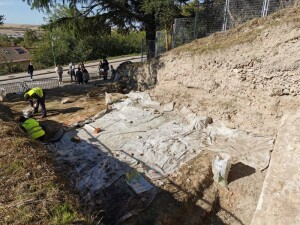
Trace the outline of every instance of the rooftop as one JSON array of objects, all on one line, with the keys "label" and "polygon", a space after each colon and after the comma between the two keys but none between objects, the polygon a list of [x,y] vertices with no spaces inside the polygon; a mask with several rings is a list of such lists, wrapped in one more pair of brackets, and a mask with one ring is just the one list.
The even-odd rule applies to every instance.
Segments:
[{"label": "rooftop", "polygon": [[6,47],[0,46],[0,64],[6,63],[9,62],[20,62],[27,61],[31,60],[31,56],[28,50],[21,46]]}]

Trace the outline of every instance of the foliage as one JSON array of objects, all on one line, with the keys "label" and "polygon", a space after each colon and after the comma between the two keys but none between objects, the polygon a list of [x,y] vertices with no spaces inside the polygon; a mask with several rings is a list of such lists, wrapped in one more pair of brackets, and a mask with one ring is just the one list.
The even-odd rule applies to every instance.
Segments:
[{"label": "foliage", "polygon": [[146,14],[150,14],[154,13],[155,14],[155,18],[160,29],[166,29],[169,31],[173,30],[172,29],[173,19],[178,16],[180,15],[180,9],[178,5],[174,4],[174,0],[144,0],[142,5],[142,9]]},{"label": "foliage", "polygon": [[5,20],[4,15],[0,15],[0,25],[2,25],[4,21]]},{"label": "foliage", "polygon": [[29,29],[28,28],[24,34],[24,38],[23,45],[28,48],[28,47],[32,47],[33,46],[35,42],[37,42],[39,38],[38,37],[37,31]]},{"label": "foliage", "polygon": [[71,224],[76,220],[78,216],[76,212],[74,211],[73,211],[72,207],[67,204],[68,203],[63,203],[63,204],[56,206],[53,211],[53,219],[54,224],[63,225],[67,225]]},{"label": "foliage", "polygon": [[15,64],[14,64],[11,62],[6,62],[8,63],[0,64],[0,75],[5,74],[15,73],[24,71],[24,69],[21,65]]},{"label": "foliage", "polygon": [[8,36],[4,35],[0,35],[0,46],[10,46],[11,44],[11,40]]},{"label": "foliage", "polygon": [[116,56],[134,53],[139,53],[142,39],[146,36],[144,32],[132,31],[125,35],[113,30],[110,35],[94,36],[90,35],[77,37],[72,35],[59,28],[57,28],[51,31],[46,31],[39,42],[36,44],[36,48],[33,55],[33,59],[36,63],[36,67],[42,68],[52,66],[54,65],[54,61],[52,51],[52,41],[53,43],[53,50],[56,62],[60,64],[67,64],[70,62],[83,62],[91,60],[97,60],[106,56]]},{"label": "foliage", "polygon": [[[108,24],[112,27],[117,26],[121,30],[127,32],[138,27],[146,30],[146,39],[151,41],[146,43],[150,46],[148,46],[148,58],[154,57],[154,44],[156,29],[156,23],[155,12],[147,13],[142,9],[143,3],[147,0],[136,1],[138,0],[117,0],[113,1],[109,0],[95,0],[91,1],[85,0],[66,0],[62,2],[69,3],[69,8],[74,8],[76,5],[76,3],[88,4],[84,11],[80,12],[73,16],[73,18],[81,17],[88,20],[92,18],[99,18],[100,21],[104,21],[97,27],[101,27],[102,23]],[[33,8],[45,10],[50,10],[57,1],[55,0],[27,0],[27,3],[31,5]],[[66,23],[66,21],[73,20],[69,17],[64,17],[57,21]]]},{"label": "foliage", "polygon": [[198,6],[199,4],[198,0],[193,0],[195,1],[192,1],[185,5],[181,7],[182,11],[182,15],[186,17],[194,17]]}]

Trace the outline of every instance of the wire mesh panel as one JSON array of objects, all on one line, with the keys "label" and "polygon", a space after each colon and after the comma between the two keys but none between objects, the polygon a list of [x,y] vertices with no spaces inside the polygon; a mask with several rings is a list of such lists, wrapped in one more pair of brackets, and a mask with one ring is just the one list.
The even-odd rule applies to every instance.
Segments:
[{"label": "wire mesh panel", "polygon": [[269,0],[269,2],[268,15],[275,12],[279,10],[293,5],[296,1],[294,0]]},{"label": "wire mesh panel", "polygon": [[290,6],[294,4],[296,0],[226,0],[226,14],[224,17],[226,20],[227,24],[226,24],[228,28],[231,28],[237,25],[245,22],[249,20],[263,16],[266,16],[279,10],[286,7]]},{"label": "wire mesh panel", "polygon": [[25,83],[29,89],[30,88],[39,87],[43,89],[48,89],[55,88],[59,87],[59,83],[57,79],[44,79],[44,80],[28,81],[25,82]]},{"label": "wire mesh panel", "polygon": [[0,84],[0,90],[2,90],[6,93],[4,94],[15,93],[20,93],[25,91],[26,86],[23,85],[23,82],[16,82],[14,83]]},{"label": "wire mesh panel", "polygon": [[230,0],[229,4],[229,8],[227,10],[227,14],[228,22],[227,27],[230,28],[242,23],[243,23],[254,18],[260,17],[262,15],[262,11],[264,4],[264,0]]},{"label": "wire mesh panel", "polygon": [[56,88],[59,86],[58,80],[56,79],[42,79],[44,80],[29,81],[19,82],[3,84],[0,84],[0,89],[5,91],[6,94],[13,93],[20,93],[24,92],[28,89],[34,88],[35,87],[39,87],[43,89],[47,89]]},{"label": "wire mesh panel", "polygon": [[173,38],[172,47],[174,48],[190,42],[194,39],[194,23],[195,19],[193,18],[177,18],[174,23],[173,30]]},{"label": "wire mesh panel", "polygon": [[225,1],[221,0],[223,1],[206,1],[203,3],[198,5],[200,6],[195,9],[195,19],[194,36],[195,40],[196,38],[205,37],[216,32],[222,31],[222,28],[224,20],[224,13]]},{"label": "wire mesh panel", "polygon": [[167,48],[166,50],[166,41],[165,32],[163,31],[158,31],[156,32],[155,49],[155,55],[157,56],[165,52],[166,52]]}]

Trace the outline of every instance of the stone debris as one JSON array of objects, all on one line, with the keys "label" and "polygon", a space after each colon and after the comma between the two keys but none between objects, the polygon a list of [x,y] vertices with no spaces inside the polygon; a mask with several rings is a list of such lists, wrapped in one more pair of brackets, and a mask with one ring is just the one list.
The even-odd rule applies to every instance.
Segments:
[{"label": "stone debris", "polygon": [[63,98],[65,99],[62,99],[61,103],[64,104],[70,103],[72,101],[68,98]]}]

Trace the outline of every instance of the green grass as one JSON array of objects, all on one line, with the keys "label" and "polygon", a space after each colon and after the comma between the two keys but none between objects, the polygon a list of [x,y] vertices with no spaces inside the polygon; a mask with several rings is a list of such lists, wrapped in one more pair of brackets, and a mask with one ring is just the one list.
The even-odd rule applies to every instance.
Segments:
[{"label": "green grass", "polygon": [[0,186],[0,224],[18,225],[21,224],[47,224],[64,225],[77,223],[82,224],[91,224],[93,221],[92,216],[84,214],[80,205],[78,197],[71,191],[67,185],[68,181],[64,174],[56,172],[55,164],[53,162],[53,157],[50,153],[41,143],[29,139],[18,127],[16,123],[12,122],[4,122],[0,121],[0,137],[1,141],[0,164],[0,175],[1,179]]},{"label": "green grass", "polygon": [[53,224],[62,225],[67,225],[72,223],[76,221],[78,216],[76,212],[73,210],[71,206],[66,203],[62,203],[54,208],[53,213]]}]

